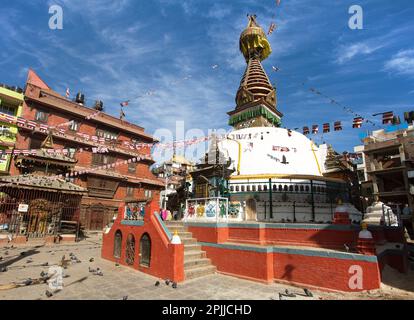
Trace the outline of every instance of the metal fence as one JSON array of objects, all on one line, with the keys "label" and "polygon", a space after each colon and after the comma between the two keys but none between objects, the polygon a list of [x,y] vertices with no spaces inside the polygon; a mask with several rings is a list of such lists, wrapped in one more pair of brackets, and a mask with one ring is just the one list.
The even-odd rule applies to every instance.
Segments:
[{"label": "metal fence", "polygon": [[78,235],[79,229],[79,217],[81,196],[59,192],[47,192],[39,190],[21,189],[4,187],[0,189],[0,232],[11,234],[13,237],[20,235],[26,236],[30,238],[41,238],[48,235],[67,234],[74,234]]},{"label": "metal fence", "polygon": [[324,220],[318,216],[322,210],[333,217],[335,209],[339,200],[346,202],[350,202],[351,197],[350,190],[345,183],[328,182],[312,180],[302,181],[294,181],[271,179],[258,182],[230,182],[228,187],[230,201],[248,199],[255,199],[260,207],[262,207],[264,215],[263,220],[273,219],[282,208],[284,212],[289,212],[289,217],[283,218],[289,222],[296,222],[301,215],[311,215],[310,221]]}]

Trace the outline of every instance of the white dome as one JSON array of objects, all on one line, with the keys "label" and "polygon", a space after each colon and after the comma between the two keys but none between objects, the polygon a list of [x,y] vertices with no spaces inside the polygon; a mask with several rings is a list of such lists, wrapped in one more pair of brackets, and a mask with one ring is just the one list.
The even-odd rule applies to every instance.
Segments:
[{"label": "white dome", "polygon": [[[302,134],[293,130],[289,133],[287,129],[271,127],[253,127],[233,131],[228,135],[229,139],[218,142],[220,150],[227,156],[231,158],[233,162],[230,168],[235,168],[233,176],[238,174],[237,169],[240,169],[239,175],[305,175],[322,176],[323,165],[320,160],[319,149],[312,141]],[[241,148],[239,153],[239,142]]]}]

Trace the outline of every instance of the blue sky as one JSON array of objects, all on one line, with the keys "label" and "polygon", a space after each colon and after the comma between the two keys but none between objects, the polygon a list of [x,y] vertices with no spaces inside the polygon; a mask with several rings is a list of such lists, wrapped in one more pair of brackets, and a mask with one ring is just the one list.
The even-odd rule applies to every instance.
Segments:
[{"label": "blue sky", "polygon": [[[28,67],[32,68],[55,90],[63,94],[68,86],[73,94],[80,90],[84,92],[90,104],[97,99],[103,100],[108,113],[119,116],[119,102],[130,99],[130,105],[126,110],[127,120],[145,127],[147,132],[153,133],[160,128],[175,130],[175,120],[185,121],[185,129],[228,128],[226,112],[235,108],[234,98],[246,64],[238,49],[238,38],[247,23],[246,13],[255,13],[260,25],[267,30],[273,16],[278,28],[269,38],[274,53],[262,63],[278,90],[278,109],[284,113],[283,126],[292,128],[319,124],[321,131],[323,122],[343,121],[344,131],[315,137],[315,142],[330,142],[338,152],[351,149],[360,142],[358,136],[364,129],[351,129],[353,116],[306,89],[302,83],[319,90],[366,117],[374,113],[393,110],[402,117],[404,111],[413,110],[414,90],[414,2],[407,0],[366,0],[336,1],[282,0],[280,7],[276,7],[275,0],[239,0],[219,1],[197,0],[51,0],[13,1],[2,0],[0,14],[0,83],[24,86]],[[348,8],[355,3],[363,7],[364,13],[364,30],[352,30],[348,28]],[[50,30],[48,9],[51,4],[62,5],[64,17],[63,30]],[[272,72],[272,65],[281,68],[279,73]],[[372,118],[380,127],[381,118]],[[365,130],[372,129],[372,125],[365,125]]]}]

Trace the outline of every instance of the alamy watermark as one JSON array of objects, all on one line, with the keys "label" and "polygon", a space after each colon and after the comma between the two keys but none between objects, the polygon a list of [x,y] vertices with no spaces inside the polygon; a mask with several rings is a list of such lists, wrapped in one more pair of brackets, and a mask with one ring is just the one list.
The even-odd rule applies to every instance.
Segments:
[{"label": "alamy watermark", "polygon": [[363,10],[361,6],[359,5],[353,5],[349,7],[348,13],[353,15],[349,18],[348,23],[348,25],[351,30],[362,30],[363,28]]},{"label": "alamy watermark", "polygon": [[362,290],[363,288],[363,270],[361,266],[357,265],[351,265],[348,271],[349,274],[351,275],[349,279],[348,284],[349,288],[353,290]]},{"label": "alamy watermark", "polygon": [[50,289],[53,290],[62,290],[63,288],[63,268],[59,266],[51,266],[48,270],[49,279],[47,280]]},{"label": "alamy watermark", "polygon": [[57,5],[53,5],[49,7],[49,14],[53,15],[49,18],[49,22],[48,24],[50,29],[53,30],[62,30],[63,28],[63,10],[61,6]]}]

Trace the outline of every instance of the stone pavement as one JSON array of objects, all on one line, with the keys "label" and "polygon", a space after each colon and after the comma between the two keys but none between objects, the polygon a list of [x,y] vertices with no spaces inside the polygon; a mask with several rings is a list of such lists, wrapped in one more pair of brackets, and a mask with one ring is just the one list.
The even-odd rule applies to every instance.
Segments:
[{"label": "stone pavement", "polygon": [[[100,258],[101,235],[94,235],[76,244],[62,244],[45,246],[41,244],[33,244],[6,249],[0,247],[0,266],[7,266],[8,270],[0,273],[0,285],[23,281],[28,278],[34,279],[39,278],[42,271],[47,272],[49,267],[40,265],[46,262],[50,265],[57,265],[64,254],[67,260],[71,252],[82,262],[70,264],[64,272],[68,277],[64,278],[63,290],[57,291],[50,290],[48,284],[40,284],[5,290],[0,290],[0,300],[12,300],[19,299],[42,300],[46,299],[53,300],[104,300],[109,299],[122,300],[124,296],[128,296],[128,300],[136,299],[141,300],[172,300],[176,299],[191,300],[217,300],[240,299],[279,300],[279,293],[283,293],[286,289],[303,295],[303,289],[275,283],[269,285],[218,274],[214,274],[188,281],[178,285],[177,289],[167,286],[162,280],[159,286],[154,285],[158,279],[124,266],[117,266],[113,263]],[[346,294],[338,293],[328,293],[311,290],[314,296],[310,298],[299,296],[290,299],[365,299],[400,298],[413,299],[414,295],[388,294],[379,290],[371,293]],[[103,276],[95,275],[89,272],[89,268],[102,270]],[[47,289],[54,294],[49,298],[45,295]],[[89,262],[90,258],[93,258],[93,262]],[[20,255],[24,251],[26,255]]]}]

